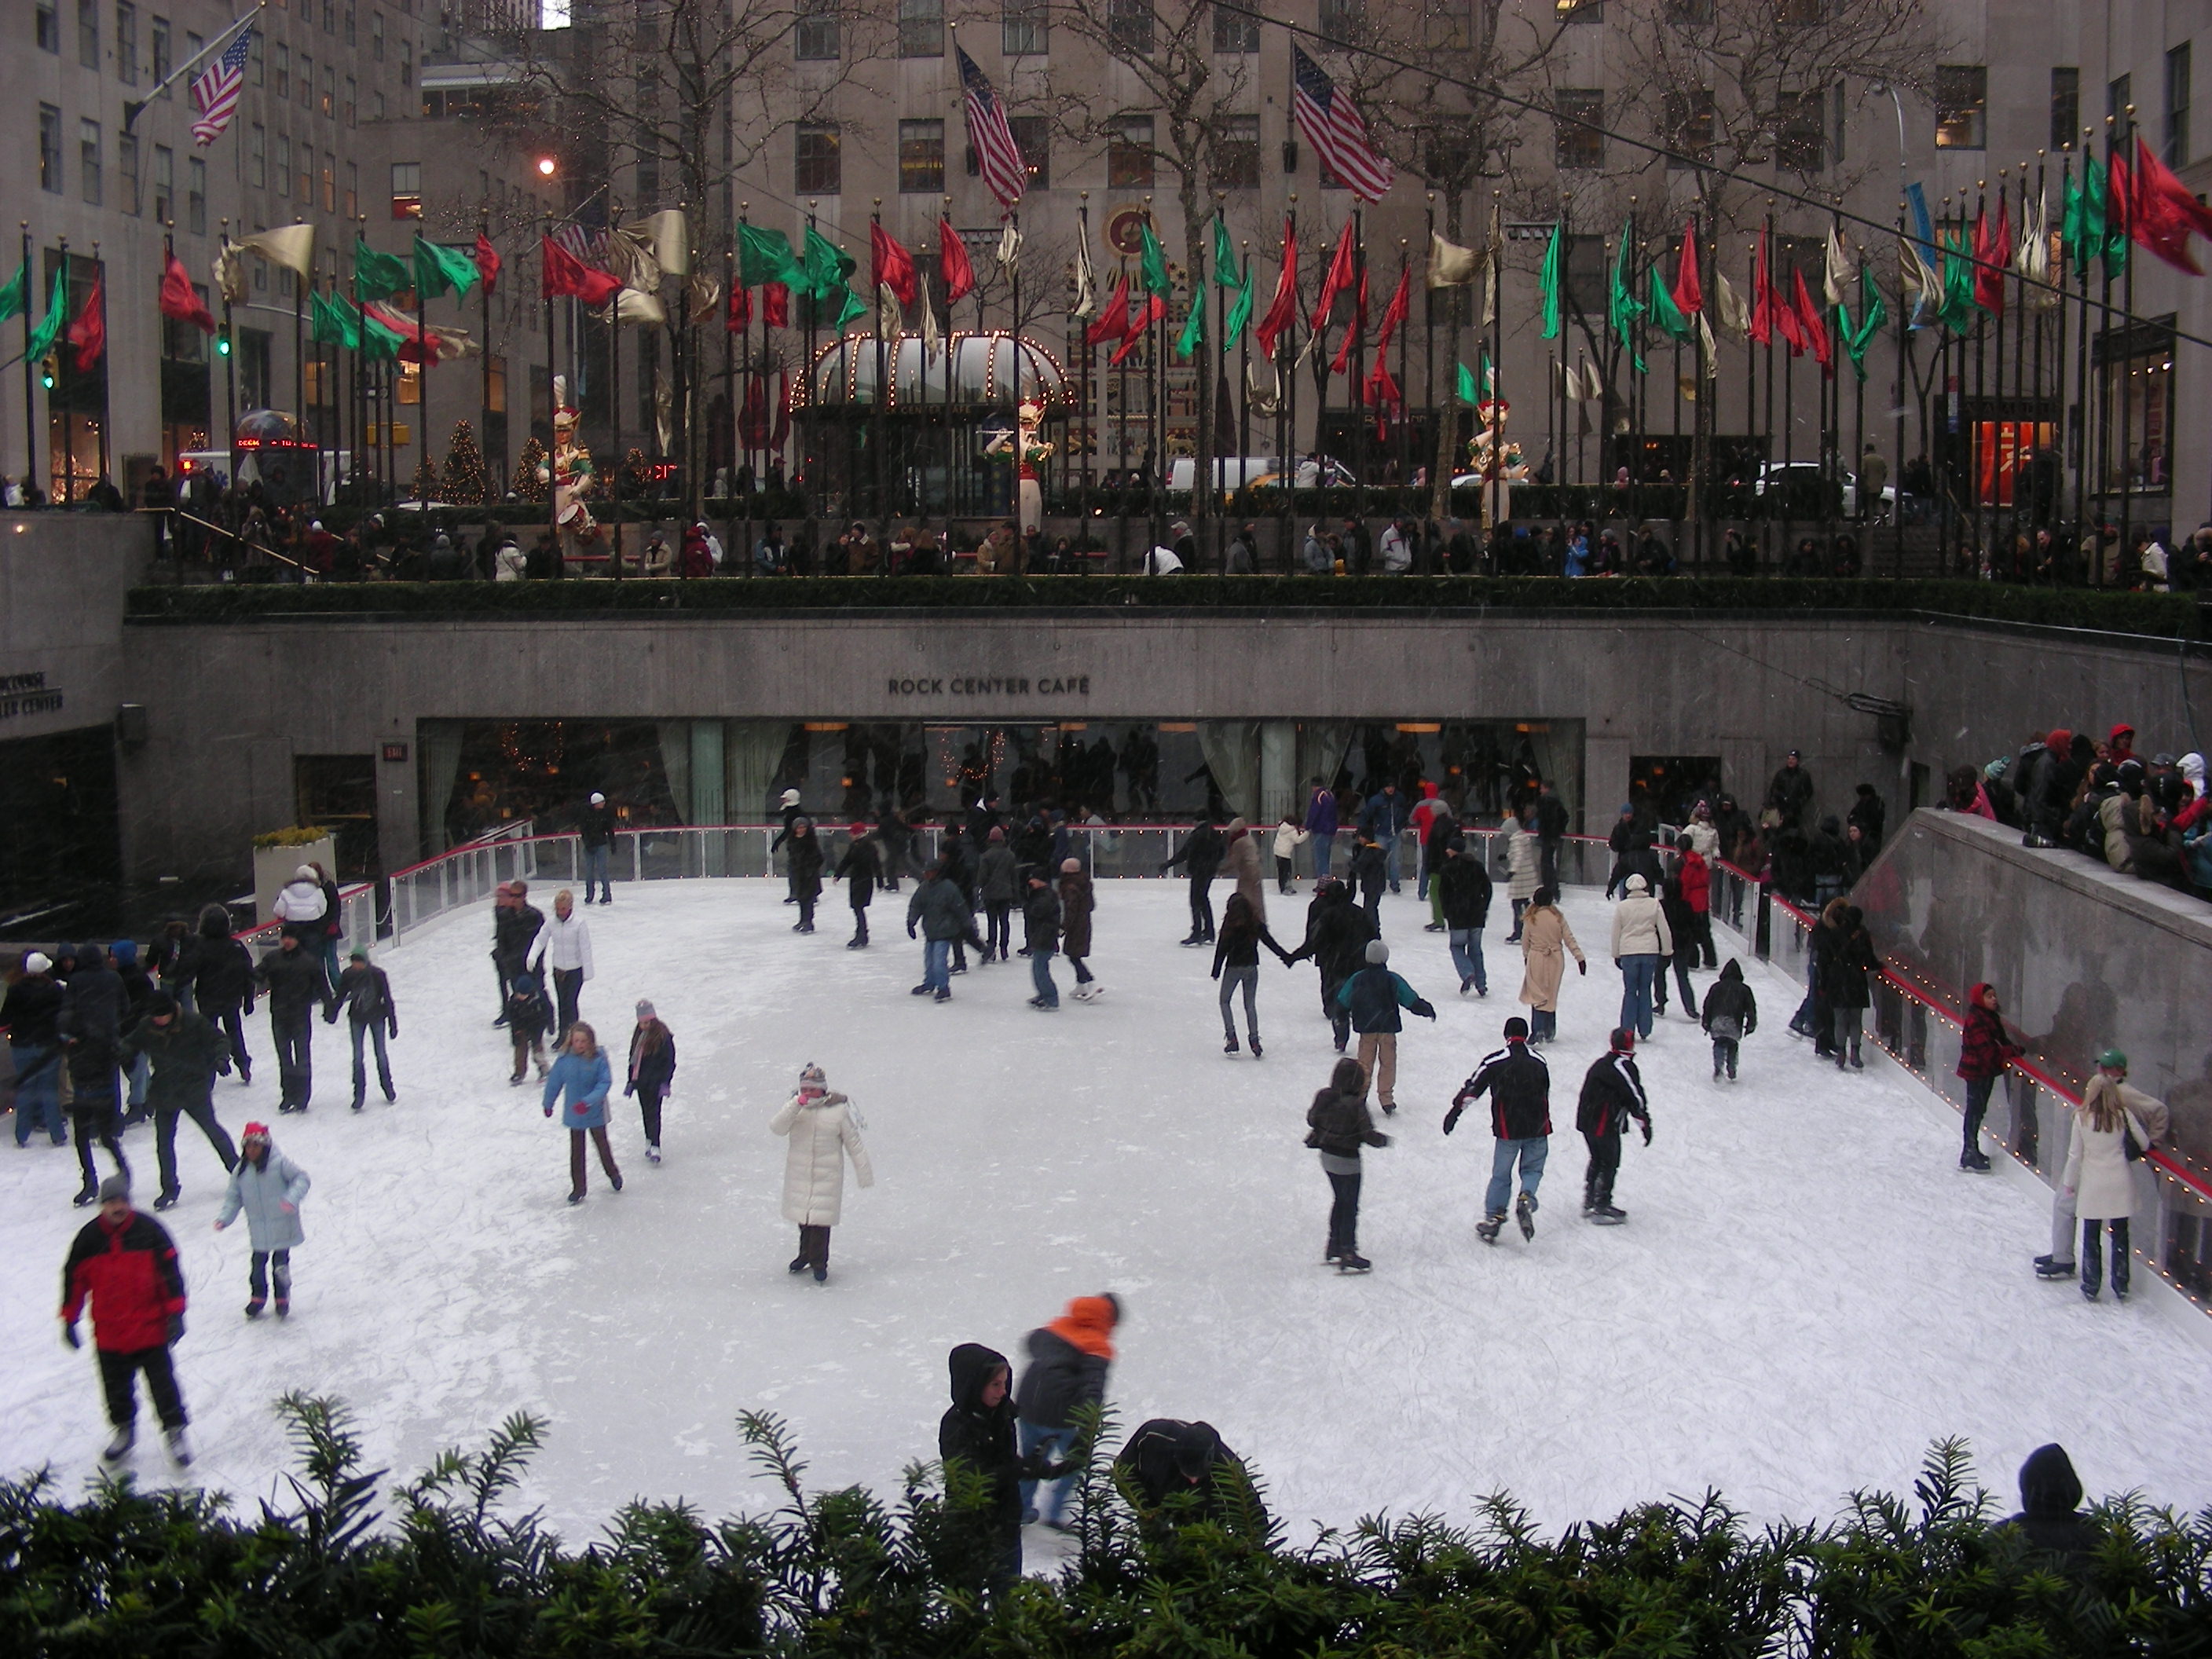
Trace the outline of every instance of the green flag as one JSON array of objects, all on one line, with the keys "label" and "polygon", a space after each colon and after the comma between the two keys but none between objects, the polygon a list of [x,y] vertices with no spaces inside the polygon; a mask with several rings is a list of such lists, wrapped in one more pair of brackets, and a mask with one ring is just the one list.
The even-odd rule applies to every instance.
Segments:
[{"label": "green flag", "polygon": [[1142,247],[1140,262],[1143,284],[1148,293],[1164,298],[1171,289],[1163,250],[1148,220],[1140,225]]},{"label": "green flag", "polygon": [[27,361],[35,361],[46,356],[68,321],[68,267],[64,264],[57,268],[45,318],[32,330],[26,354]]},{"label": "green flag", "polygon": [[1969,252],[1967,232],[1962,227],[1952,233],[1939,233],[1939,240],[1943,251],[1943,296],[1936,320],[1954,333],[1962,334],[1971,331],[1980,313],[1974,297],[1973,264]]},{"label": "green flag", "polygon": [[395,361],[404,337],[364,310],[360,313],[360,335],[362,348],[369,359]]},{"label": "green flag", "polygon": [[739,282],[747,288],[768,283],[779,283],[800,289],[809,289],[809,276],[783,232],[743,222],[738,228]]},{"label": "green flag", "polygon": [[1184,327],[1175,345],[1176,356],[1186,358],[1192,356],[1205,339],[1205,300],[1202,289],[1194,300]]},{"label": "green flag", "polygon": [[1860,383],[1867,379],[1863,361],[1868,349],[1888,319],[1888,314],[1871,267],[1863,264],[1861,273],[1862,319],[1854,326],[1846,307],[1839,303],[1836,307],[1839,335]]},{"label": "green flag", "polygon": [[418,294],[425,298],[439,295],[451,290],[459,297],[466,295],[482,277],[472,255],[428,240],[418,234],[414,240],[413,251],[414,284]]},{"label": "green flag", "polygon": [[1676,304],[1656,263],[1650,268],[1648,311],[1654,325],[1670,338],[1679,342],[1688,340],[1693,332],[1693,325]]},{"label": "green flag", "polygon": [[1633,258],[1633,225],[1632,218],[1625,222],[1613,270],[1608,301],[1608,324],[1626,350],[1636,373],[1646,373],[1646,364],[1635,347],[1634,327],[1644,315],[1646,308],[1634,298],[1630,287],[1630,271]]},{"label": "green flag", "polygon": [[1456,363],[1456,396],[1461,402],[1471,407],[1478,405],[1482,400],[1474,372],[1464,363]]},{"label": "green flag", "polygon": [[832,326],[842,329],[845,324],[857,317],[864,317],[869,314],[870,308],[848,285],[843,289],[843,302]]},{"label": "green flag", "polygon": [[310,295],[312,318],[310,327],[311,337],[319,343],[335,344],[348,349],[357,349],[361,344],[362,313],[342,296],[328,296],[317,292]]},{"label": "green flag", "polygon": [[385,300],[407,290],[411,280],[407,262],[399,257],[378,253],[357,236],[355,255],[354,283],[358,300]]},{"label": "green flag", "polygon": [[1213,224],[1213,252],[1214,270],[1212,280],[1216,285],[1225,288],[1239,287],[1237,273],[1240,266],[1239,257],[1223,217],[1217,214]]},{"label": "green flag", "polygon": [[1556,220],[1541,265],[1542,314],[1543,325],[1541,337],[1548,341],[1559,337],[1561,327],[1562,291],[1565,251],[1563,224]]},{"label": "green flag", "polygon": [[[803,267],[796,283],[817,301],[825,301],[836,295],[841,289],[847,289],[849,278],[858,263],[811,226],[807,228]],[[765,280],[788,280],[771,277]]]},{"label": "green flag", "polygon": [[1249,264],[1246,261],[1237,286],[1237,298],[1232,301],[1226,320],[1223,348],[1225,351],[1240,339],[1249,322],[1254,306],[1254,295]]},{"label": "green flag", "polygon": [[28,299],[28,264],[27,261],[3,289],[0,289],[0,324],[10,320],[23,311]]},{"label": "green flag", "polygon": [[2092,252],[2086,228],[2086,198],[2081,183],[2069,169],[2064,182],[2061,241],[2063,258],[2073,262],[2079,275],[2086,275]]}]

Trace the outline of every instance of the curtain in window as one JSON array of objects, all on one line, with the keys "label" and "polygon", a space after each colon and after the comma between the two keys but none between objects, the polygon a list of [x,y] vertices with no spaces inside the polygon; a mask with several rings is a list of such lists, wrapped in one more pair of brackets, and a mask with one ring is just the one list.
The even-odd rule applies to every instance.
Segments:
[{"label": "curtain in window", "polygon": [[698,822],[693,815],[690,722],[687,720],[665,720],[657,723],[657,732],[663,765],[678,822],[686,825]]},{"label": "curtain in window", "polygon": [[422,760],[423,813],[432,826],[436,844],[441,851],[453,844],[447,827],[451,799],[460,769],[464,728],[459,721],[425,722],[420,728]]},{"label": "curtain in window", "polygon": [[1255,721],[1199,721],[1196,727],[1201,750],[1217,788],[1231,811],[1251,821],[1256,812],[1260,766],[1259,723]]}]

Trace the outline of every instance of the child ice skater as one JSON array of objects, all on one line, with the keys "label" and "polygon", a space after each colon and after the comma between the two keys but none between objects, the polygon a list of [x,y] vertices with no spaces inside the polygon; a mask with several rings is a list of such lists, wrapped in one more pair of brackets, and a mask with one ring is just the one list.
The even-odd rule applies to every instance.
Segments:
[{"label": "child ice skater", "polygon": [[261,1316],[273,1285],[275,1314],[281,1319],[289,1316],[291,1282],[290,1252],[305,1240],[298,1208],[312,1184],[307,1173],[289,1159],[276,1152],[268,1127],[258,1121],[245,1126],[239,1161],[231,1172],[224,1200],[213,1228],[222,1231],[243,1212],[248,1225],[250,1247],[250,1299],[244,1310],[249,1319]]},{"label": "child ice skater", "polygon": [[1708,989],[1702,1009],[1701,1025],[1713,1042],[1713,1080],[1719,1081],[1724,1073],[1731,1083],[1736,1080],[1740,1042],[1756,1030],[1757,1012],[1754,995],[1744,979],[1740,962],[1732,957],[1723,967],[1717,981]]}]

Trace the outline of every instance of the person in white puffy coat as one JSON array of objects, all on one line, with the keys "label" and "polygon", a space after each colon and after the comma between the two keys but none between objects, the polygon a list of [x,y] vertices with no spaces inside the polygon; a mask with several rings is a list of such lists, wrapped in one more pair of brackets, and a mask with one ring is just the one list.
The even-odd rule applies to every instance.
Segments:
[{"label": "person in white puffy coat", "polygon": [[1310,834],[1291,813],[1286,811],[1274,831],[1273,847],[1279,894],[1289,896],[1296,890],[1294,860],[1297,848],[1310,839]]},{"label": "person in white puffy coat", "polygon": [[250,1299],[244,1311],[248,1318],[258,1318],[264,1310],[273,1278],[276,1314],[281,1318],[288,1315],[290,1287],[289,1252],[305,1241],[298,1209],[311,1185],[307,1174],[288,1158],[276,1152],[266,1126],[254,1121],[245,1126],[239,1159],[230,1174],[225,1197],[213,1228],[222,1231],[243,1212],[248,1227],[251,1250]]},{"label": "person in white puffy coat", "polygon": [[319,874],[313,865],[302,865],[296,869],[294,878],[281,889],[271,906],[272,917],[283,924],[283,932],[299,937],[304,945],[312,947],[309,953],[320,957],[327,901]]},{"label": "person in white puffy coat", "polygon": [[783,1217],[799,1227],[799,1254],[787,1266],[794,1274],[811,1268],[817,1283],[826,1281],[830,1230],[841,1219],[845,1159],[849,1155],[859,1185],[864,1188],[873,1185],[873,1170],[847,1097],[827,1090],[824,1073],[811,1063],[801,1073],[799,1090],[771,1121],[770,1131],[788,1139],[782,1204]]}]

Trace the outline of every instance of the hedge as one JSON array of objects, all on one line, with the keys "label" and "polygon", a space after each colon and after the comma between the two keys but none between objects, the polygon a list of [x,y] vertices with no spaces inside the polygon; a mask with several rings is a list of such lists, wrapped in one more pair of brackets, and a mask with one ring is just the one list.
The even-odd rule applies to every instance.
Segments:
[{"label": "hedge", "polygon": [[1296,1547],[1266,1510],[1264,1486],[1231,1474],[1205,1507],[1137,1512],[1096,1447],[1119,1433],[1093,1419],[1080,1449],[1073,1550],[1054,1578],[1024,1580],[995,1599],[982,1593],[981,1484],[970,1474],[915,1463],[889,1499],[866,1490],[809,1491],[796,1448],[775,1419],[748,1413],[738,1422],[777,1507],[711,1524],[686,1504],[632,1501],[589,1543],[561,1540],[513,1499],[544,1425],[518,1414],[478,1453],[453,1449],[393,1492],[389,1518],[342,1407],[293,1395],[280,1404],[301,1460],[288,1498],[238,1514],[219,1496],[102,1480],[79,1503],[60,1498],[46,1473],[0,1485],[0,1645],[20,1656],[1337,1656],[1640,1655],[1725,1659],[1770,1655],[2017,1657],[2203,1654],[2211,1626],[2212,1514],[2185,1520],[2130,1496],[2094,1510],[2094,1550],[2073,1561],[2039,1553],[1967,1478],[1968,1453],[1955,1442],[1934,1448],[1911,1499],[1860,1492],[1833,1522],[1751,1526],[1717,1494],[1644,1505],[1547,1537],[1508,1497],[1486,1498],[1474,1527],[1380,1513]]},{"label": "hedge", "polygon": [[316,616],[541,617],[681,611],[736,615],[802,611],[1065,609],[1146,606],[1175,609],[1575,612],[1902,613],[1982,618],[2185,640],[2207,637],[2197,602],[2187,595],[2048,589],[1964,580],[1706,577],[1571,579],[1552,577],[1089,576],[979,577],[975,576],[725,578],[687,581],[603,579],[519,582],[231,584],[133,588],[126,612],[133,620],[216,623]]}]

